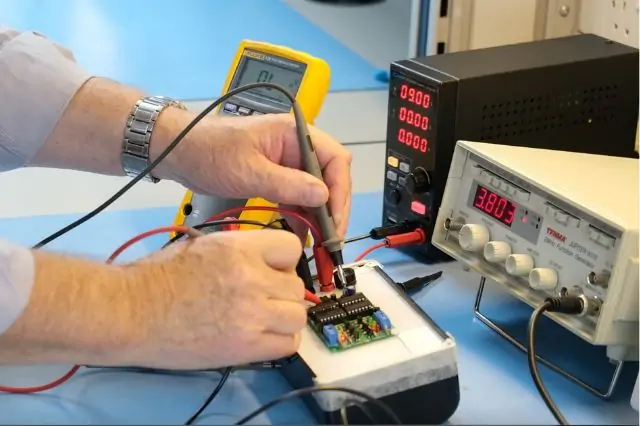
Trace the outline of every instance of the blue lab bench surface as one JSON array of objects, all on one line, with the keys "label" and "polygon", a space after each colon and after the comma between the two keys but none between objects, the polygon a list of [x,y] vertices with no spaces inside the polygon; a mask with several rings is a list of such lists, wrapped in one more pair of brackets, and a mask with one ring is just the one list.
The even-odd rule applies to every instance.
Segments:
[{"label": "blue lab bench surface", "polygon": [[[444,269],[444,276],[437,285],[414,296],[419,305],[443,328],[456,338],[458,347],[461,399],[459,408],[450,420],[450,424],[554,424],[554,420],[539,397],[529,374],[525,355],[474,318],[472,310],[479,277],[452,263],[441,265],[423,265],[396,251],[384,249],[369,256],[379,260],[394,279],[402,280]],[[181,424],[193,414],[215,386],[219,377],[218,373],[175,376],[106,371],[83,371],[57,389],[39,395],[20,395],[0,394],[0,424]],[[571,424],[638,424],[638,415],[628,404],[637,372],[637,364],[632,364],[624,369],[619,389],[610,401],[602,400],[544,367],[539,367],[551,394]],[[50,248],[104,259],[123,241],[144,230],[172,222],[174,209],[158,209],[104,213],[52,244]],[[234,373],[221,393],[197,424],[230,424],[266,402],[290,390],[285,381],[274,371]],[[602,386],[608,382],[612,369],[600,348],[593,348],[548,321],[540,325],[539,350],[541,354],[562,364],[586,379]],[[0,236],[32,245],[42,237],[70,222],[78,216],[47,216],[0,221]],[[483,302],[484,313],[523,336],[531,310],[493,287],[489,287]],[[68,369],[64,366],[44,366],[40,367],[0,368],[0,384],[22,386],[42,384],[58,377]],[[359,235],[378,225],[381,194],[363,194],[355,196],[349,235]],[[291,401],[276,407],[254,421],[261,424],[271,423],[310,424],[315,422],[300,401]],[[137,257],[157,248],[166,240],[160,236],[140,243],[126,252],[122,259]],[[348,262],[372,242],[363,241],[347,245],[345,256]],[[429,401],[425,401],[422,409],[429,409]]]},{"label": "blue lab bench surface", "polygon": [[279,0],[157,0],[150,2],[135,0],[84,0],[80,1],[0,0],[0,23],[14,28],[39,32],[73,51],[79,63],[93,72],[141,88],[147,92],[187,100],[211,99],[219,96],[236,49],[243,38],[283,45],[312,54],[326,60],[332,69],[331,91],[385,89],[387,83],[378,79],[379,70],[339,41]]}]

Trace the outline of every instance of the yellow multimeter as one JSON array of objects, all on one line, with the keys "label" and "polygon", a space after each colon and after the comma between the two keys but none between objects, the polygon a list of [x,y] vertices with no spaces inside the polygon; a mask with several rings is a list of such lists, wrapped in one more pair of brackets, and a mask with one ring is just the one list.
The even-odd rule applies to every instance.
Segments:
[{"label": "yellow multimeter", "polygon": [[[268,82],[282,86],[294,95],[307,122],[312,124],[320,111],[330,86],[330,67],[324,60],[286,47],[262,42],[243,40],[237,50],[224,86],[223,93],[251,83]],[[272,88],[256,88],[238,94],[230,98],[216,110],[215,114],[222,115],[243,116],[276,113],[291,113],[291,104],[284,94]],[[252,198],[248,200],[233,200],[201,195],[188,191],[182,201],[174,221],[176,225],[193,225],[204,222],[210,217],[227,209],[246,206],[260,206],[277,207],[276,204],[261,198]],[[245,211],[240,214],[239,219],[268,223],[278,218],[278,213],[269,211]],[[241,230],[260,228],[253,225],[240,225]]]}]

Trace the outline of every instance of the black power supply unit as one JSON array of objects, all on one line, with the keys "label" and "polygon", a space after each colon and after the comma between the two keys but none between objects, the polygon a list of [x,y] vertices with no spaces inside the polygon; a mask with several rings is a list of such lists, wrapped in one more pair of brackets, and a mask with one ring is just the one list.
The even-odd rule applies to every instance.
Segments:
[{"label": "black power supply unit", "polygon": [[[458,140],[463,140],[637,158],[635,147],[639,103],[638,50],[591,34],[572,36],[398,61],[391,64],[389,93],[383,214],[382,224],[418,221],[426,229],[430,238],[443,194],[455,145]],[[447,256],[428,243],[403,249],[427,262],[447,260]]]}]

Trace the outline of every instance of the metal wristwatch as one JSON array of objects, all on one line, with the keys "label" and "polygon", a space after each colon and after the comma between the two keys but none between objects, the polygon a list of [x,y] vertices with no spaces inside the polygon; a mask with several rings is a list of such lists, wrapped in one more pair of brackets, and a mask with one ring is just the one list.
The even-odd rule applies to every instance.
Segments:
[{"label": "metal wristwatch", "polygon": [[[123,168],[127,176],[133,177],[137,176],[150,165],[150,141],[155,124],[160,113],[166,108],[172,106],[185,110],[186,106],[180,102],[170,98],[159,96],[142,97],[132,109],[124,131],[124,136],[122,150],[122,162]],[[143,179],[155,183],[161,181],[148,172]]]}]

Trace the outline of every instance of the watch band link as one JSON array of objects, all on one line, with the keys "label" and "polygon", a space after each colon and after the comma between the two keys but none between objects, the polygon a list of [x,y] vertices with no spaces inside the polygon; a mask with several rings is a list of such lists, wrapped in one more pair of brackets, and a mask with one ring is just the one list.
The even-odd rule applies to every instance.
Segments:
[{"label": "watch band link", "polygon": [[[179,102],[169,98],[158,96],[144,97],[137,101],[131,112],[125,128],[122,150],[122,163],[125,174],[130,177],[134,177],[140,174],[150,163],[150,140],[159,114],[166,108],[170,106],[175,106],[185,110],[184,105]],[[161,180],[149,173],[142,179],[156,183]]]}]

